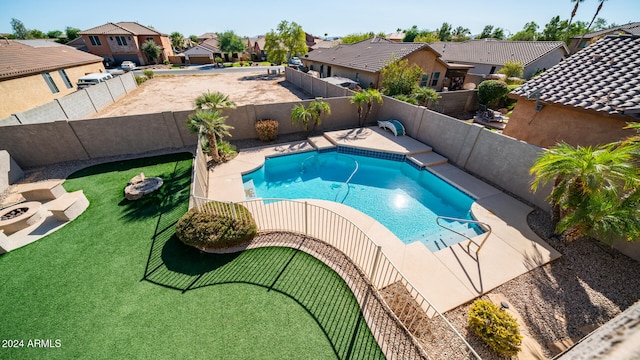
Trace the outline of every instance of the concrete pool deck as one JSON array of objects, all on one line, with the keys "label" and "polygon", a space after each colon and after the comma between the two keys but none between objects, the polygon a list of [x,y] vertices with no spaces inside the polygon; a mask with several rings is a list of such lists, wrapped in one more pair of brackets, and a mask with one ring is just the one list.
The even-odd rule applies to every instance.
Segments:
[{"label": "concrete pool deck", "polygon": [[[246,200],[242,180],[242,174],[258,168],[263,164],[265,157],[338,146],[403,154],[414,162],[437,175],[476,199],[471,211],[477,220],[490,225],[493,231],[477,256],[473,244],[469,253],[463,242],[433,253],[419,241],[406,245],[382,225],[370,217],[350,207],[334,202],[315,200],[310,201],[335,211],[355,224],[369,236],[412,284],[442,313],[467,302],[520,275],[559,257],[560,253],[553,249],[530,229],[527,222],[527,215],[534,209],[452,165],[443,157],[433,152],[429,146],[407,136],[396,137],[389,132],[374,127],[330,132],[302,141],[242,150],[235,159],[212,168],[209,172],[209,199],[238,202]],[[481,235],[473,239],[479,242],[486,235]]]}]

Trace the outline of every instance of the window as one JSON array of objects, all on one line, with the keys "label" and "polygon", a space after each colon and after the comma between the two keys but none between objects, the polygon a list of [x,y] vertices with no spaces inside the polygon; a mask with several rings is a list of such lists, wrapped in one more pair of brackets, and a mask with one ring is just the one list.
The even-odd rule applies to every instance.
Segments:
[{"label": "window", "polygon": [[45,81],[53,94],[58,93],[59,91],[58,87],[57,87],[49,73],[42,73],[42,75]]},{"label": "window", "polygon": [[60,69],[62,70],[58,70],[58,72],[61,77],[67,88],[68,89],[74,88],[68,77],[64,69]]},{"label": "window", "polygon": [[147,37],[146,40],[149,41],[153,41],[153,38],[151,37]]},{"label": "window", "polygon": [[436,72],[432,74],[431,86],[433,87],[437,86],[440,74],[440,72]]},{"label": "window", "polygon": [[490,70],[490,73],[488,74],[494,74],[496,69],[496,66],[492,66]]},{"label": "window", "polygon": [[422,74],[422,76],[420,82],[420,87],[426,87],[428,84],[428,74]]},{"label": "window", "polygon": [[124,36],[116,36],[116,40],[118,45],[121,46],[126,46],[127,44],[126,40]]},{"label": "window", "polygon": [[98,36],[90,35],[89,34],[89,39],[91,43],[91,45],[96,46],[101,46],[101,44],[100,40]]},{"label": "window", "polygon": [[356,82],[360,82],[359,73],[356,73],[355,76],[355,80]]}]

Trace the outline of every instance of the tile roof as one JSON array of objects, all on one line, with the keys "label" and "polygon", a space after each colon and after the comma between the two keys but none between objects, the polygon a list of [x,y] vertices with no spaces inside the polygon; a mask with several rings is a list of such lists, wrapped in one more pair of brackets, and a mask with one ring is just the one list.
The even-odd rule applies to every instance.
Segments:
[{"label": "tile roof", "polygon": [[108,23],[86,30],[80,32],[80,34],[87,35],[120,35],[124,34],[129,35],[157,35],[168,36],[149,27],[141,25],[136,22],[119,22],[117,23]]},{"label": "tile roof", "polygon": [[415,52],[424,49],[430,49],[428,44],[424,43],[397,43],[375,37],[367,40],[352,44],[343,44],[330,48],[321,48],[310,52],[301,59],[312,61],[320,62],[374,73],[379,71],[390,61],[395,58],[402,59]]},{"label": "tile roof", "polygon": [[[603,35],[607,35],[614,34],[618,32],[630,34],[635,35],[640,35],[640,22],[632,22],[630,23],[610,28],[589,33],[585,34],[582,37],[585,39],[589,39]],[[573,36],[572,39],[580,39],[581,36]]]},{"label": "tile roof", "polygon": [[50,71],[99,62],[104,61],[101,57],[81,51],[69,46],[58,44],[55,46],[47,46],[33,47],[19,42],[8,40],[0,40],[0,80],[5,80]]},{"label": "tile roof", "polygon": [[438,42],[430,44],[432,48],[439,52],[442,56],[442,60],[449,62],[463,62],[496,65],[502,65],[507,61],[520,61],[525,67],[534,61],[554,50],[562,46],[567,54],[569,52],[563,42],[559,41],[511,41],[491,39],[482,39],[480,40],[471,40],[463,42]]},{"label": "tile roof", "polygon": [[529,100],[534,97],[533,93],[539,91],[539,99],[545,103],[557,104],[611,114],[630,115],[637,115],[640,104],[640,36],[622,35],[618,36],[607,36],[534,78],[510,94],[523,97],[528,95]]}]

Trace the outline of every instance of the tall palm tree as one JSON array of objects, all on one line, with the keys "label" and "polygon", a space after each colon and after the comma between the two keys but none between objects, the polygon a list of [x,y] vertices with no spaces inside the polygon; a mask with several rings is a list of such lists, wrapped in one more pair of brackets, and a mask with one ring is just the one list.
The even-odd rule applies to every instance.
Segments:
[{"label": "tall palm tree", "polygon": [[571,27],[572,21],[576,14],[579,7],[579,4],[585,1],[586,0],[571,0],[571,2],[575,3],[575,5],[573,9],[568,23],[567,26],[564,37],[566,43],[568,41],[567,37]]},{"label": "tall palm tree", "polygon": [[[330,105],[321,99],[316,99],[309,104],[306,109],[301,103],[297,105],[292,109],[291,118],[293,124],[302,124],[304,130],[307,131],[307,135],[311,134],[320,123],[321,125],[321,118],[322,114],[330,115]],[[309,124],[312,123],[313,127],[309,130]]]},{"label": "tall palm tree", "polygon": [[225,124],[226,116],[222,116],[219,110],[197,110],[195,113],[189,116],[188,127],[193,131],[206,136],[209,143],[210,154],[215,162],[220,162],[221,159],[218,150],[217,141],[222,139],[225,136],[231,136],[229,131],[235,127]]},{"label": "tall palm tree", "polygon": [[228,96],[220,92],[208,92],[198,96],[195,100],[195,106],[196,110],[214,110],[228,108],[235,108],[236,104],[228,98]]},{"label": "tall palm tree", "polygon": [[575,49],[576,51],[584,39],[584,35],[588,33],[591,27],[596,19],[597,16],[601,10],[603,6],[603,3],[607,0],[598,0],[599,2],[599,6],[598,6],[596,11],[587,27],[587,28],[581,36],[579,40],[575,45]]},{"label": "tall palm tree", "polygon": [[[620,204],[612,204],[613,199],[624,199],[640,189],[639,169],[634,165],[634,155],[632,146],[616,146],[616,144],[609,144],[596,147],[574,147],[565,143],[560,143],[550,149],[538,158],[530,170],[535,177],[530,189],[537,191],[538,187],[554,180],[554,186],[549,198],[553,206],[553,218],[557,234],[569,228],[582,235],[585,229],[590,228],[583,223],[588,220],[583,216],[577,216],[585,213],[583,209],[594,209],[599,202],[600,208],[610,206],[620,210]],[[609,205],[604,204],[605,200]]]},{"label": "tall palm tree", "polygon": [[[350,103],[358,105],[357,113],[358,111],[358,126],[363,127],[366,122],[372,108],[373,103],[374,99],[377,103],[382,104],[383,102],[382,96],[378,89],[369,88],[364,90],[357,92],[350,98]],[[363,118],[362,115],[362,106],[365,102],[368,106]]]}]

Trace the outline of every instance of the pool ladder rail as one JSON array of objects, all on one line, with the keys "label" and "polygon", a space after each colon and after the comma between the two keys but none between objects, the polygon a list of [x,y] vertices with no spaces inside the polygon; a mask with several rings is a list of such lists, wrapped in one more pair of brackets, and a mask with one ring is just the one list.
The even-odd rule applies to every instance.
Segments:
[{"label": "pool ladder rail", "polygon": [[[475,220],[464,219],[451,217],[441,216],[436,217],[436,224],[442,228],[452,232],[465,238],[468,240],[467,245],[467,252],[470,252],[470,247],[472,243],[478,248],[474,251],[477,257],[479,252],[492,232],[492,228],[489,224]],[[486,234],[480,243],[478,243],[468,236],[464,234],[446,226],[441,223],[440,220],[453,221],[458,221],[456,222],[475,224],[486,230]]]}]

